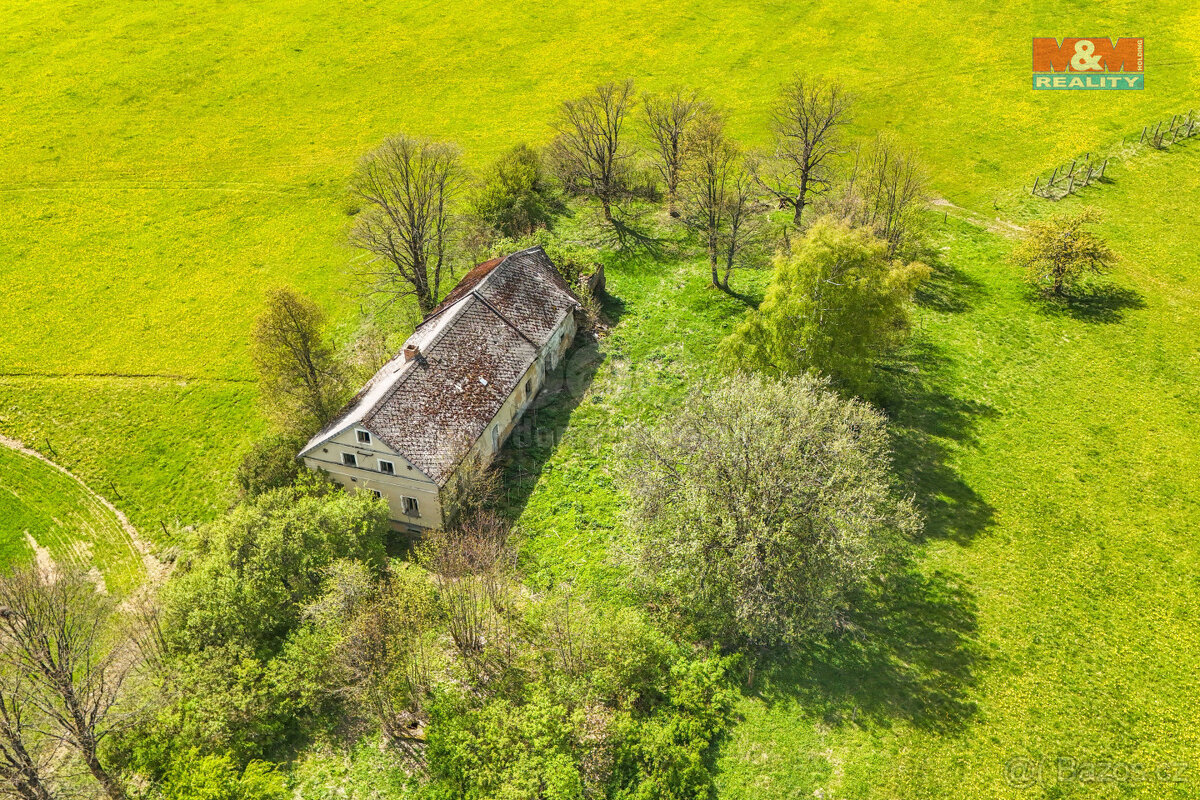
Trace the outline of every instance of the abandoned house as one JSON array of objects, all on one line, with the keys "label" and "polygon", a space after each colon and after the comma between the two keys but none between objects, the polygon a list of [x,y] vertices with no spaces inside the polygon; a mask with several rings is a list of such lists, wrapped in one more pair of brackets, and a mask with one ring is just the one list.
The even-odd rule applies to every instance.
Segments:
[{"label": "abandoned house", "polygon": [[417,327],[398,355],[381,368],[329,425],[311,439],[299,454],[310,469],[325,471],[346,489],[368,491],[387,500],[393,527],[414,532],[442,526],[444,504],[464,463],[488,463],[497,453],[571,343],[576,329],[575,313],[581,306],[542,248],[536,247],[476,265]]}]

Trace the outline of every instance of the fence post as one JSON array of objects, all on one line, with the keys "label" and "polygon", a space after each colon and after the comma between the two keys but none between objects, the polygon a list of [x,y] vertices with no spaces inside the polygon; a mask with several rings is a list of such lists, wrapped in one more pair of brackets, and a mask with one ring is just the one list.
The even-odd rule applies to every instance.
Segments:
[{"label": "fence post", "polygon": [[1040,178],[1035,178],[1035,183],[1031,192],[1032,195],[1036,195]]},{"label": "fence post", "polygon": [[1144,126],[1139,143],[1140,144],[1144,142],[1148,126]]},{"label": "fence post", "polygon": [[1073,173],[1070,177],[1069,185],[1066,194],[1069,195],[1073,193],[1074,185],[1075,182]]},{"label": "fence post", "polygon": [[1100,173],[1097,179],[1103,179],[1106,168],[1107,167],[1108,159],[1106,158],[1101,167]]}]

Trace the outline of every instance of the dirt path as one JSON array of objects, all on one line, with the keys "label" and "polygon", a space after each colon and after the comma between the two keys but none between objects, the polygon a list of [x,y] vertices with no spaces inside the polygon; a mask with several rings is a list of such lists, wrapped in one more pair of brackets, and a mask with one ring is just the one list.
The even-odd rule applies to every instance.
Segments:
[{"label": "dirt path", "polygon": [[[106,498],[93,491],[82,479],[37,451],[26,446],[18,440],[0,434],[0,445],[37,459],[63,474],[80,486],[84,492],[112,513],[129,539],[134,549],[140,556],[150,584],[156,586],[166,574],[166,566],[154,556],[150,548],[123,512],[117,508]],[[41,560],[40,548],[35,547],[35,551]]]},{"label": "dirt path", "polygon": [[983,228],[993,233],[1010,238],[1016,238],[1027,230],[1023,227],[999,218],[991,218],[963,208],[943,198],[935,198],[928,204],[935,209],[941,209],[978,227]]}]

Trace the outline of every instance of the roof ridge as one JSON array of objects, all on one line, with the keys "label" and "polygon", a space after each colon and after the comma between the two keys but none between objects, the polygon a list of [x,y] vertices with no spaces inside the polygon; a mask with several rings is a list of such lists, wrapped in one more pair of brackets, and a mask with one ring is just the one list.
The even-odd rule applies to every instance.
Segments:
[{"label": "roof ridge", "polygon": [[[481,276],[479,280],[468,290],[460,300],[473,293],[493,275],[498,270],[505,265],[512,256],[527,251],[524,250],[502,256],[494,266]],[[447,310],[457,304],[457,300],[448,306],[442,307],[446,300],[458,288],[456,284],[437,307],[415,327],[419,329],[431,320],[442,315]],[[486,260],[476,265],[466,272],[460,281],[466,279],[471,271],[488,262]]]}]

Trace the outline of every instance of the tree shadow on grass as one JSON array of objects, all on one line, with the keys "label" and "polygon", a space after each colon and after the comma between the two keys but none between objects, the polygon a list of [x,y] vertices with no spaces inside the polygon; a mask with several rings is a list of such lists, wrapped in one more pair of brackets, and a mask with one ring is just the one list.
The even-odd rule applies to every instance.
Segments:
[{"label": "tree shadow on grass", "polygon": [[831,727],[849,723],[890,726],[896,719],[936,733],[960,730],[978,711],[971,696],[977,673],[987,658],[977,640],[976,599],[951,575],[938,571],[927,575],[910,568],[892,575],[853,600],[854,611],[843,631],[817,638],[806,646],[769,660],[762,667],[756,688],[750,693],[768,704],[796,701]]},{"label": "tree shadow on grass", "polygon": [[996,415],[994,409],[983,403],[958,397],[948,387],[947,364],[939,349],[931,341],[919,339],[913,341],[881,370],[884,378],[880,401],[891,420],[892,441],[895,469],[903,490],[913,495],[925,518],[925,525],[920,541],[943,538],[965,544],[993,523],[995,508],[969,486],[950,463],[953,448],[974,446],[976,425],[979,419]]},{"label": "tree shadow on grass", "polygon": [[[587,329],[580,331],[573,346],[555,370],[548,374],[543,388],[512,431],[502,450],[499,461],[503,490],[502,513],[513,521],[521,515],[546,464],[559,444],[575,410],[582,401],[604,359],[601,342]],[[614,298],[603,305],[606,310],[623,311],[623,306]]]},{"label": "tree shadow on grass", "polygon": [[970,309],[969,299],[982,292],[982,284],[955,266],[946,263],[935,253],[924,260],[930,267],[932,275],[918,287],[915,293],[915,301],[921,307],[944,313],[962,313]]},{"label": "tree shadow on grass", "polygon": [[1088,285],[1078,289],[1071,295],[1058,297],[1031,290],[1028,296],[1045,316],[1067,317],[1084,322],[1100,324],[1112,324],[1122,322],[1126,311],[1146,308],[1144,297],[1133,289],[1105,283]]}]

